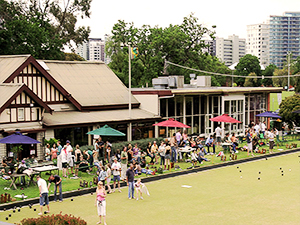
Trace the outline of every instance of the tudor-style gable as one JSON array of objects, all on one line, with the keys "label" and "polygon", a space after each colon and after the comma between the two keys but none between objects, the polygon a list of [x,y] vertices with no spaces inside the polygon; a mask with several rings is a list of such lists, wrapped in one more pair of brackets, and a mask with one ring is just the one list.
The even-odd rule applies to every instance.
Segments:
[{"label": "tudor-style gable", "polygon": [[42,120],[42,111],[44,110],[47,112],[53,113],[52,112],[51,108],[40,99],[24,84],[0,84],[0,93],[3,97],[0,101],[0,124],[10,123],[27,122],[34,122]]},{"label": "tudor-style gable", "polygon": [[[81,106],[61,85],[48,73],[46,69],[41,66],[33,57],[29,55],[26,60],[20,61],[18,57],[12,56],[12,58],[20,63],[10,75],[6,74],[5,80],[2,77],[3,83],[23,83],[27,85],[29,89],[30,89],[43,101],[47,104],[61,104],[72,103],[76,108],[80,110]],[[7,56],[0,58],[3,61],[11,59]],[[23,58],[25,56],[18,56]]]}]

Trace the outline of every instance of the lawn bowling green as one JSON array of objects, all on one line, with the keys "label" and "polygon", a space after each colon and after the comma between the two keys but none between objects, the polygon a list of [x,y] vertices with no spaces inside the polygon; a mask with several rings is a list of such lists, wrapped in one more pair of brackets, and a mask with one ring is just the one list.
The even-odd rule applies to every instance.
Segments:
[{"label": "lawn bowling green", "polygon": [[[123,188],[121,193],[110,194],[107,198],[107,224],[132,224],[133,219],[140,224],[152,225],[161,224],[258,224],[300,224],[300,182],[299,152],[291,154],[266,159],[196,173],[152,182],[146,184],[152,196],[144,196],[144,200],[127,200],[127,188]],[[65,199],[62,203],[56,202],[50,202],[50,214],[56,213],[72,214],[85,220],[89,224],[95,224],[98,220],[95,204],[95,195],[89,194]],[[33,205],[31,209],[27,206],[22,207],[21,212],[12,213],[12,210],[0,211],[0,221],[15,223],[26,217],[38,217],[39,205]],[[279,167],[285,172],[283,177]]]}]

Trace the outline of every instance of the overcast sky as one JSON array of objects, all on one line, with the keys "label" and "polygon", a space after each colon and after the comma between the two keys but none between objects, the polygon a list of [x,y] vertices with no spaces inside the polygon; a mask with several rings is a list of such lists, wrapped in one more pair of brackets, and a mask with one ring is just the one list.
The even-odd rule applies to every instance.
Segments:
[{"label": "overcast sky", "polygon": [[199,18],[199,22],[209,28],[213,25],[217,26],[216,30],[217,36],[226,38],[230,35],[236,34],[242,38],[246,38],[246,26],[252,24],[262,23],[268,19],[270,15],[281,15],[286,11],[300,11],[300,0],[254,0],[250,1],[234,0],[221,0],[207,1],[186,0],[182,1],[158,0],[147,1],[127,0],[111,0],[107,1],[93,0],[91,8],[92,15],[89,19],[79,20],[77,25],[91,26],[91,32],[90,37],[95,38],[104,38],[104,34],[110,34],[113,26],[119,20],[123,20],[126,22],[134,22],[136,27],[140,27],[145,24],[153,26],[157,25],[161,27],[166,27],[170,24],[181,24],[184,17],[193,12],[195,17]]}]

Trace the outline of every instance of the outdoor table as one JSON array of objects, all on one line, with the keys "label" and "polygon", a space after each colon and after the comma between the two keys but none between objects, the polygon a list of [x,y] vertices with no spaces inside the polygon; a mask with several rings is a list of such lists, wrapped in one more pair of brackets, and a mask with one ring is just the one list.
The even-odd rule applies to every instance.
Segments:
[{"label": "outdoor table", "polygon": [[194,148],[187,146],[185,147],[183,147],[178,149],[179,157],[180,161],[182,158],[182,153],[188,153],[194,150],[196,148]]},{"label": "outdoor table", "polygon": [[230,148],[231,145],[232,147],[232,143],[224,142],[226,143],[221,143],[222,147],[224,151],[227,150],[231,149]]},{"label": "outdoor table", "polygon": [[41,176],[41,172],[51,171],[50,172],[53,170],[57,170],[59,176],[59,167],[50,165],[46,165],[48,166],[34,167],[31,169],[33,170],[40,173]]},{"label": "outdoor table", "polygon": [[16,182],[17,179],[21,177],[24,177],[24,181],[25,179],[26,174],[12,174],[10,175],[11,179],[11,183],[9,187],[10,189],[12,186],[16,189],[17,189]]},{"label": "outdoor table", "polygon": [[35,184],[35,183],[34,179],[35,175],[39,175],[41,173],[33,171],[31,174],[32,175],[29,175],[30,178],[28,184],[28,188],[31,184]]}]

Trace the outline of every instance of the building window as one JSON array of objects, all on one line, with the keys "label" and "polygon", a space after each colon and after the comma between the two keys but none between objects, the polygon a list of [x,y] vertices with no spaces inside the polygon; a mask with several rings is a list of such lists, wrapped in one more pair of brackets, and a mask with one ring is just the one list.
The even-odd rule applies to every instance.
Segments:
[{"label": "building window", "polygon": [[18,108],[18,121],[24,121],[24,108]]}]

